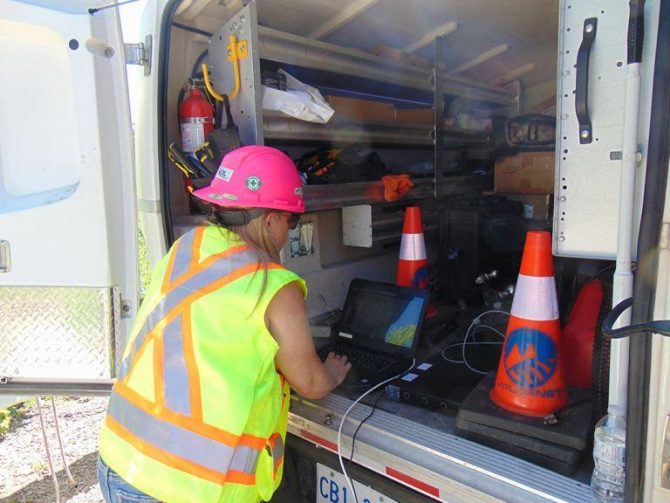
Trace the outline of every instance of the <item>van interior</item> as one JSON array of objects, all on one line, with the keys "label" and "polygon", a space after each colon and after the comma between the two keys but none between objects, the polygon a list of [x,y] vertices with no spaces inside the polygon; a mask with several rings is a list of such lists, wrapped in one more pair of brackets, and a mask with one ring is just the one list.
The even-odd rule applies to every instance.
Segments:
[{"label": "van interior", "polygon": [[[171,242],[203,219],[202,211],[184,186],[206,183],[207,176],[186,180],[169,154],[172,144],[184,151],[180,127],[182,106],[192,88],[198,88],[214,109],[215,127],[229,130],[225,145],[263,143],[287,152],[303,175],[307,211],[282,254],[285,265],[305,278],[309,288],[308,311],[317,343],[341,307],[350,281],[355,277],[394,283],[406,206],[420,206],[428,263],[428,282],[438,316],[427,320],[419,350],[427,357],[440,353],[461,336],[477,313],[492,310],[510,311],[526,231],[552,229],[553,203],[559,14],[559,0],[338,0],[176,0],[167,7],[161,34],[167,50],[158,54],[160,151],[163,195],[167,206],[166,231]],[[580,288],[597,277],[605,292],[599,316],[607,311],[613,267],[608,261],[554,257],[561,324],[565,325]],[[589,405],[586,422],[591,438],[596,418],[603,416],[607,401],[608,345],[596,332],[588,372],[593,382],[577,394]],[[576,458],[549,465],[521,449],[507,451],[587,484],[593,464],[589,445]],[[524,180],[514,177],[514,159],[521,155],[551,170],[542,179]],[[494,350],[474,348],[471,358],[487,371],[496,370],[501,349]],[[506,318],[493,318],[477,333],[482,341],[501,341],[496,332],[505,332]],[[326,123],[305,120],[306,115],[324,113],[309,96],[313,88],[334,112]],[[455,409],[436,410],[447,417],[444,428],[454,428]],[[231,111],[228,120],[224,102],[212,97],[213,93],[226,96]],[[407,174],[413,185],[408,191],[401,184]],[[506,450],[504,441],[492,447]]]}]

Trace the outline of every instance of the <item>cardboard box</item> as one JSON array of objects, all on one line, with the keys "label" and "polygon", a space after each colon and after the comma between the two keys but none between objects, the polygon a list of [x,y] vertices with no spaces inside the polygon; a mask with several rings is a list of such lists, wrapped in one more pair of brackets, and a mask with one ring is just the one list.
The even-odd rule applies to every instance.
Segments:
[{"label": "cardboard box", "polygon": [[327,96],[326,99],[330,105],[335,111],[335,116],[345,116],[355,118],[360,120],[395,121],[395,109],[393,104],[379,101],[367,100],[335,96]]},{"label": "cardboard box", "polygon": [[522,153],[500,159],[495,163],[494,182],[494,192],[520,193],[527,194],[550,194],[554,192],[554,176],[555,154],[552,150],[551,152],[534,152]]},{"label": "cardboard box", "polygon": [[523,206],[523,214],[525,219],[541,220],[548,221],[551,217],[551,210],[553,202],[553,194],[500,194],[505,196],[507,199],[520,202]]},{"label": "cardboard box", "polygon": [[416,109],[395,109],[395,117],[396,121],[402,122],[422,124],[433,124],[434,118],[434,108],[418,108]]}]

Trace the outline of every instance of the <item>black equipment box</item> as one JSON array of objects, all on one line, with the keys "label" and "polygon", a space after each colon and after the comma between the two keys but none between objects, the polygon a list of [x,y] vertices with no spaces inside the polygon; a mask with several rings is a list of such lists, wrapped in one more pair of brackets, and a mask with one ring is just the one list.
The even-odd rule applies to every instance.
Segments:
[{"label": "black equipment box", "polygon": [[573,474],[584,453],[588,450],[593,429],[592,410],[592,398],[590,390],[569,388],[569,404],[557,414],[556,424],[545,424],[545,419],[522,416],[507,411],[499,407],[490,400],[489,393],[495,381],[496,373],[491,371],[468,396],[460,407],[456,423],[456,431],[458,435],[514,455],[566,475]]},{"label": "black equipment box", "polygon": [[465,366],[447,362],[439,352],[423,362],[417,364],[414,369],[387,385],[386,390],[386,397],[391,400],[408,403],[433,410],[440,409],[444,410],[458,408],[468,395],[484,376],[471,372]]}]

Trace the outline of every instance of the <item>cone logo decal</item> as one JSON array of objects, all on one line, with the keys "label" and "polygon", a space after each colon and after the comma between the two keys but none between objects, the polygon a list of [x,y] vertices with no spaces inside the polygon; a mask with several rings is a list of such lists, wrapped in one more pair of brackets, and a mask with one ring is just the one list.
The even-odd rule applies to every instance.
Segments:
[{"label": "cone logo decal", "polygon": [[415,274],[412,280],[411,287],[414,288],[427,288],[428,284],[428,270],[426,266],[423,266],[416,270]]},{"label": "cone logo decal", "polygon": [[510,333],[506,340],[504,354],[504,364],[507,375],[518,386],[533,388],[542,386],[550,380],[556,369],[558,361],[558,352],[555,342],[547,335],[535,329],[520,328]]}]

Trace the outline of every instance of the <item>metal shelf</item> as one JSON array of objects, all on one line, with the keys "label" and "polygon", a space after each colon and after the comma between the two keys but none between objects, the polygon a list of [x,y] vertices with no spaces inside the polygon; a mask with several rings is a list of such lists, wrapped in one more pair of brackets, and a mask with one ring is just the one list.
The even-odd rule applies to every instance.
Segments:
[{"label": "metal shelf", "polygon": [[[373,80],[385,83],[429,92],[433,91],[434,70],[419,67],[378,57],[359,50],[345,48],[287,33],[266,27],[258,26],[257,32],[260,45],[260,58],[289,65],[294,65],[332,73]],[[516,105],[518,99],[512,92],[483,85],[445,74],[441,75],[445,95],[465,96],[473,100],[479,100],[506,106]]]},{"label": "metal shelf", "polygon": [[[357,143],[363,142],[378,146],[382,145],[399,146],[417,146],[432,147],[434,143],[432,125],[397,122],[389,122],[369,121],[363,122],[344,116],[339,117],[336,115],[326,124],[313,123],[297,120],[275,112],[263,112],[263,135],[266,140],[283,141]],[[445,148],[454,143],[459,146],[485,148],[491,145],[489,134],[485,132],[454,128],[445,129],[444,144]]]},{"label": "metal shelf", "polygon": [[[361,182],[337,184],[309,185],[304,187],[304,195],[307,211],[317,211],[366,204],[375,204],[388,203],[384,198],[384,183],[379,181]],[[455,176],[449,178],[449,182],[445,195],[454,195],[479,191],[484,187],[484,182],[481,177],[465,176]],[[434,181],[431,177],[426,179],[414,179],[415,186],[397,202],[400,204],[419,199],[433,198],[434,193]]]}]

